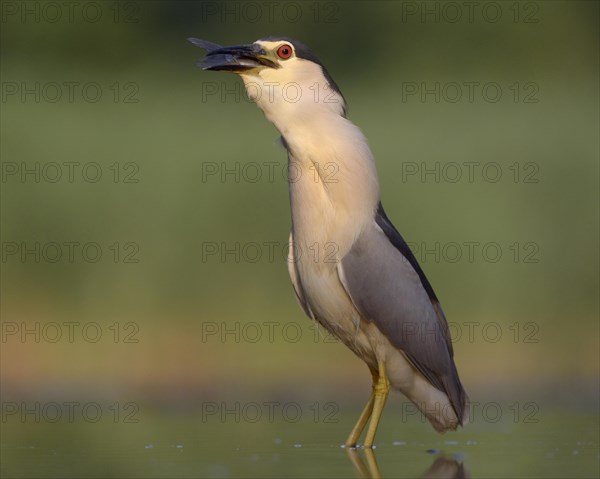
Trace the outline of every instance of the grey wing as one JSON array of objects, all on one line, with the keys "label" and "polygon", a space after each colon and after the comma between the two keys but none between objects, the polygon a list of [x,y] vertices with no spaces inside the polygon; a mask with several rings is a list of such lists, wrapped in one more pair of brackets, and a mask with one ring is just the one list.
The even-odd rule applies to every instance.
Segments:
[{"label": "grey wing", "polygon": [[288,258],[288,270],[297,300],[305,313],[308,317],[314,320],[315,317],[306,298],[296,266],[296,259],[294,253],[293,235],[290,231],[289,241]]},{"label": "grey wing", "polygon": [[403,351],[415,368],[434,386],[448,396],[458,418],[463,418],[466,396],[454,364],[452,347],[445,318],[437,300],[432,300],[421,279],[422,270],[418,272],[401,250],[397,248],[376,221],[364,230],[338,266],[340,278],[356,307],[365,318],[375,323],[395,347]]}]

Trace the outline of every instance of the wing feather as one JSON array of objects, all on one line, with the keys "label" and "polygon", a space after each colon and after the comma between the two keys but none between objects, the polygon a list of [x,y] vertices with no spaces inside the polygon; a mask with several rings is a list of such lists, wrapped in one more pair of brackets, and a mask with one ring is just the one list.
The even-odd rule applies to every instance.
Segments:
[{"label": "wing feather", "polygon": [[[342,281],[349,295],[363,316],[377,325],[395,347],[403,351],[415,368],[435,387],[447,394],[460,422],[464,414],[466,395],[459,378],[453,359],[453,351],[446,319],[430,285],[407,245],[384,215],[360,234],[351,249],[338,266]],[[385,229],[379,225],[386,220]],[[397,235],[390,238],[394,231]]]}]

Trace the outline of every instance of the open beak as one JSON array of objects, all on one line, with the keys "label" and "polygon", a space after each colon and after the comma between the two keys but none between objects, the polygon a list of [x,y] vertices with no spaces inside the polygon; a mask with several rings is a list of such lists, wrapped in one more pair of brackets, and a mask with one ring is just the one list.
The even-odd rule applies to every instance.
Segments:
[{"label": "open beak", "polygon": [[205,70],[240,72],[262,67],[279,68],[276,63],[268,59],[267,54],[259,44],[253,44],[224,47],[204,40],[193,38],[187,39],[193,44],[206,50],[207,54],[205,58],[197,62],[198,66]]}]

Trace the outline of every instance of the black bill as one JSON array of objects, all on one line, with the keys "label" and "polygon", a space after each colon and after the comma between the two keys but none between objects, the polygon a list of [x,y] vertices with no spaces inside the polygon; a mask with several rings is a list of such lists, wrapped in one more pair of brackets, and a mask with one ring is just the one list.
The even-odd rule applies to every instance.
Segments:
[{"label": "black bill", "polygon": [[226,71],[239,72],[261,67],[278,68],[277,64],[267,58],[266,53],[260,45],[254,44],[224,47],[211,42],[195,38],[187,39],[193,44],[206,50],[207,54],[205,58],[197,62],[198,66],[205,70]]}]

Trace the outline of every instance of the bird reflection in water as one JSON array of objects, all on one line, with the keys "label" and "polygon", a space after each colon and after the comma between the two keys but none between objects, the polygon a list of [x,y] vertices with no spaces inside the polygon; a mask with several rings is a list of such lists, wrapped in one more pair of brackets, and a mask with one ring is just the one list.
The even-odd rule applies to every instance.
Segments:
[{"label": "bird reflection in water", "polygon": [[[431,465],[420,477],[423,479],[470,479],[470,475],[466,466],[462,463],[454,459],[443,455],[438,455]],[[380,479],[382,476],[378,466],[374,450],[370,448],[361,449],[351,448],[345,448],[350,460],[361,478],[368,479]],[[361,457],[361,453],[364,453],[366,461]]]}]

